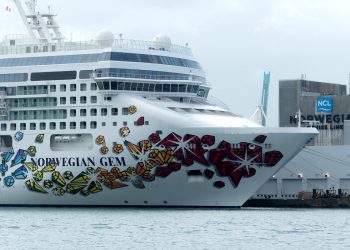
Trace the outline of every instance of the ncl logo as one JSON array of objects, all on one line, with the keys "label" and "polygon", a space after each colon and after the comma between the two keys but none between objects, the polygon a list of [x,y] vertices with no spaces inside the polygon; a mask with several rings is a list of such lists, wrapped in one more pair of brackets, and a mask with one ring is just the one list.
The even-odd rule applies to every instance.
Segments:
[{"label": "ncl logo", "polygon": [[332,112],[333,108],[333,101],[332,97],[318,97],[316,103],[316,108],[317,112],[330,113]]}]

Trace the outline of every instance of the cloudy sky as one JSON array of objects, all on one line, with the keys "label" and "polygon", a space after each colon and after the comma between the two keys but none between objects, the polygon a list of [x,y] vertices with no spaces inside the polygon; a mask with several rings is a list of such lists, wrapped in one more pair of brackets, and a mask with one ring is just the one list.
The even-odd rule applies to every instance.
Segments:
[{"label": "cloudy sky", "polygon": [[[125,38],[152,40],[154,35],[165,32],[174,43],[182,45],[188,43],[207,74],[207,78],[213,89],[211,94],[224,101],[234,112],[248,117],[253,113],[261,98],[263,71],[271,71],[270,101],[268,113],[270,125],[278,125],[278,80],[283,79],[293,79],[300,78],[302,74],[306,74],[307,79],[345,84],[349,83],[350,63],[350,1],[346,0],[204,0],[76,0],[38,0],[39,9],[46,9],[49,4],[58,15],[58,20],[67,39],[80,40],[90,40],[101,28],[108,28],[116,34],[122,33]],[[0,36],[11,33],[26,33],[20,20],[11,0],[0,0]],[[11,13],[5,10],[6,6],[12,8]]]}]

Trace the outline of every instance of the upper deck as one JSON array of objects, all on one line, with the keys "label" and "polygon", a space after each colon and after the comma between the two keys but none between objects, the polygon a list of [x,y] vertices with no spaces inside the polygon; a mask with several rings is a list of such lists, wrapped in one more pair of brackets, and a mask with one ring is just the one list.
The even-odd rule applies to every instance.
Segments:
[{"label": "upper deck", "polygon": [[19,40],[13,39],[5,39],[0,45],[0,55],[6,55],[27,54],[34,53],[57,52],[85,51],[89,50],[102,49],[109,47],[114,48],[142,50],[145,51],[165,51],[176,54],[192,57],[192,52],[190,48],[183,46],[173,44],[169,44],[166,48],[162,46],[164,44],[153,41],[148,41],[128,39],[114,39],[111,44],[107,46],[103,42],[94,40],[88,41],[68,42],[46,43],[23,43],[17,44]]}]

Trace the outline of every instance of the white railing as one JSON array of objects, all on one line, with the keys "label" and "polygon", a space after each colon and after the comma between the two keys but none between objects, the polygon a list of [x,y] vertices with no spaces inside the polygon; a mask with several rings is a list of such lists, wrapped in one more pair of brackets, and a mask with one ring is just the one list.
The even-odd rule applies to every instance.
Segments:
[{"label": "white railing", "polygon": [[165,75],[159,74],[160,75],[142,74],[138,74],[118,73],[92,73],[90,78],[97,80],[97,79],[106,78],[113,78],[134,79],[139,79],[154,80],[158,80],[179,81],[184,81],[195,82],[199,84],[203,84],[203,82],[194,80],[193,79],[192,77],[180,76]]},{"label": "white railing", "polygon": [[110,47],[117,48],[139,49],[142,50],[157,50],[173,52],[174,53],[192,56],[191,50],[189,47],[172,44],[166,47],[165,49],[163,45],[152,41],[148,41],[125,39],[117,39],[113,41],[112,46],[103,46],[109,42],[107,41],[97,42],[93,40],[91,41],[66,42],[46,44],[42,43],[42,44],[9,45],[0,44],[0,55],[14,54],[33,53],[58,52],[57,51],[63,52],[66,51],[76,51],[96,49],[101,49]]}]

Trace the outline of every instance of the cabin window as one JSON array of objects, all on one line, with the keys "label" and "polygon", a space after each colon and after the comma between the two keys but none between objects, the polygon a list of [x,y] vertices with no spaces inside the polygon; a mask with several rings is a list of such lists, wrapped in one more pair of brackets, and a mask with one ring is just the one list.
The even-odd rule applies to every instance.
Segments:
[{"label": "cabin window", "polygon": [[40,123],[40,130],[46,130],[46,123]]},{"label": "cabin window", "polygon": [[77,110],[73,109],[71,110],[70,111],[70,116],[72,117],[76,117],[76,111]]},{"label": "cabin window", "polygon": [[82,104],[86,104],[87,99],[86,96],[81,96],[80,99],[80,103]]},{"label": "cabin window", "polygon": [[70,104],[76,104],[76,97],[70,97]]},{"label": "cabin window", "polygon": [[56,92],[56,85],[50,85],[50,92]]},{"label": "cabin window", "polygon": [[86,129],[86,122],[80,122],[80,129]]},{"label": "cabin window", "polygon": [[70,122],[70,129],[76,129],[76,122]]},{"label": "cabin window", "polygon": [[97,103],[97,96],[91,96],[90,98],[90,102],[93,103]]},{"label": "cabin window", "polygon": [[64,122],[60,122],[60,129],[66,129],[66,123]]},{"label": "cabin window", "polygon": [[26,130],[26,123],[20,123],[20,130]]},{"label": "cabin window", "polygon": [[15,123],[11,123],[10,126],[10,130],[14,131],[15,129],[16,131],[16,124]]},{"label": "cabin window", "polygon": [[111,115],[114,116],[118,115],[118,108],[112,108],[111,111]]},{"label": "cabin window", "polygon": [[60,104],[66,104],[66,97],[60,97]]},{"label": "cabin window", "polygon": [[90,90],[95,91],[93,90],[97,90],[97,84],[95,83],[91,83],[90,88]]},{"label": "cabin window", "polygon": [[80,116],[86,116],[87,114],[87,110],[85,109],[81,109],[80,112]]},{"label": "cabin window", "polygon": [[101,116],[107,116],[107,108],[102,108],[101,111]]},{"label": "cabin window", "polygon": [[91,121],[90,124],[90,128],[92,129],[96,129],[97,127],[97,122],[95,121]]},{"label": "cabin window", "polygon": [[87,86],[86,83],[82,83],[80,86],[80,91],[86,91],[87,90]]},{"label": "cabin window", "polygon": [[36,123],[30,123],[30,130],[36,130]]},{"label": "cabin window", "polygon": [[61,84],[60,87],[60,91],[62,92],[66,92],[66,85],[65,84]]},{"label": "cabin window", "polygon": [[71,84],[70,87],[70,91],[76,91],[76,84]]}]

